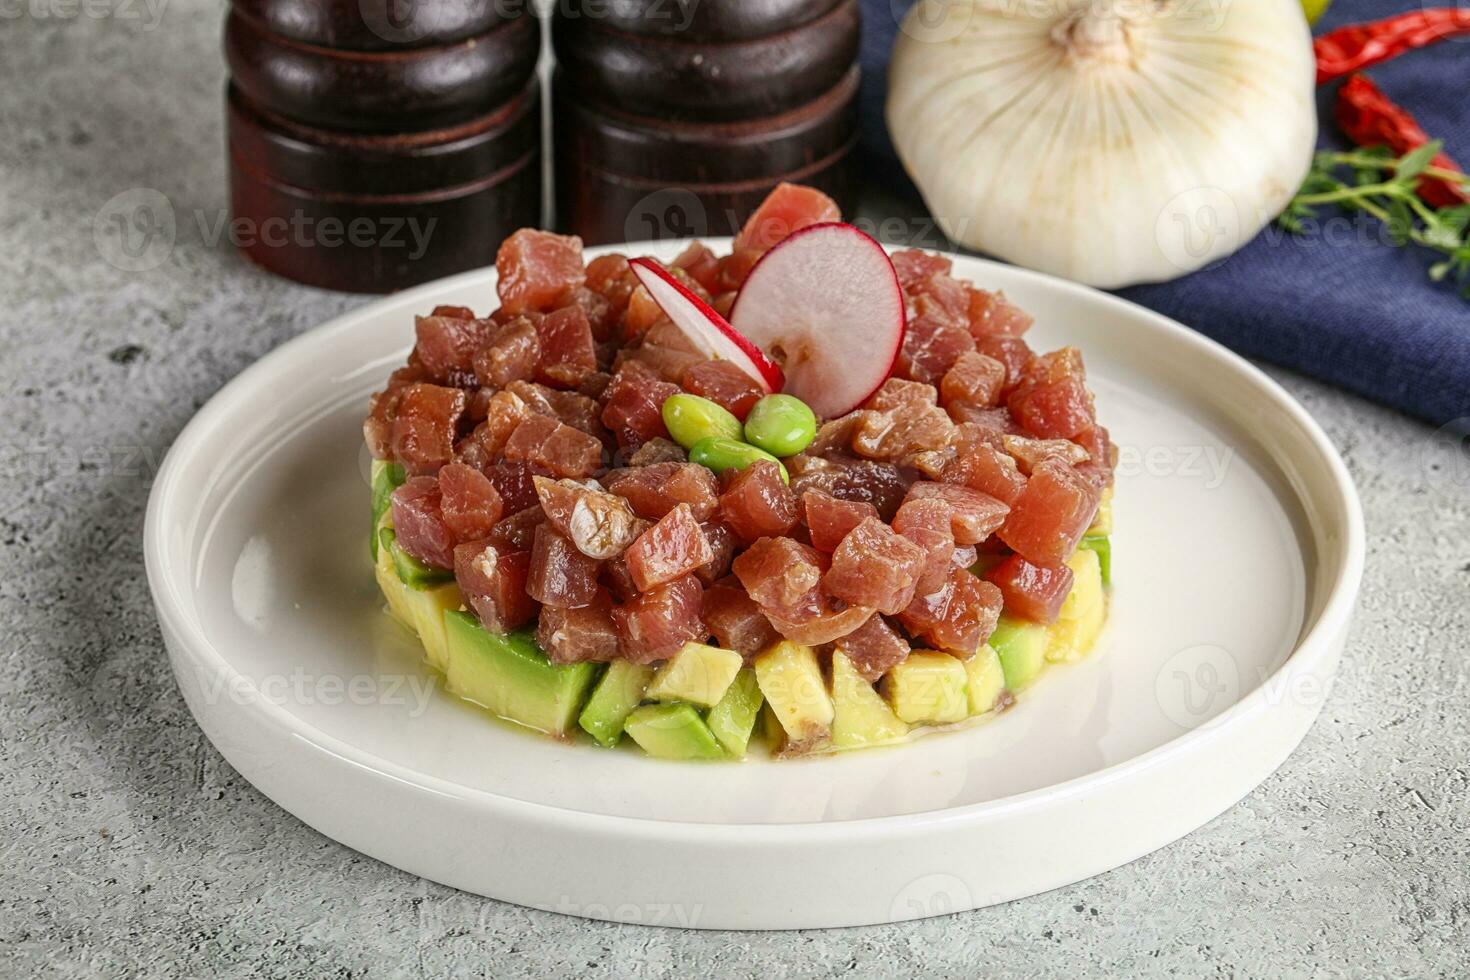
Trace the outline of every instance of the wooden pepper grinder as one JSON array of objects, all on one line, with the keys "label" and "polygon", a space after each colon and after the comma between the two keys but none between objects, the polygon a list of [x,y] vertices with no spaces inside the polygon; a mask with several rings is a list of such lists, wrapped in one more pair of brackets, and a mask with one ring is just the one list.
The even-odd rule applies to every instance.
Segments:
[{"label": "wooden pepper grinder", "polygon": [[781,181],[801,182],[824,190],[849,212],[854,204],[853,150],[857,137],[859,13],[857,0],[560,0],[552,25],[557,64],[552,86],[557,219],[560,228],[591,243],[733,234],[771,189]]},{"label": "wooden pepper grinder", "polygon": [[493,262],[500,241],[519,227],[541,224],[542,181],[540,92],[535,70],[540,50],[540,24],[533,11],[505,0],[419,0],[403,8],[394,0],[234,0],[225,26],[225,50],[231,75],[226,106],[234,237],[248,257],[271,272],[312,285],[356,292],[387,292]]}]

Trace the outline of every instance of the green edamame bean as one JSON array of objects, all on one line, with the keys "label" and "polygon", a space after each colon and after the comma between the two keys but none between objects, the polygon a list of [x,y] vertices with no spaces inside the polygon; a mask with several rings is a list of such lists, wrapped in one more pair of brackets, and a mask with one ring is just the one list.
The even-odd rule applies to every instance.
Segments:
[{"label": "green edamame bean", "polygon": [[741,470],[761,460],[768,460],[778,465],[783,482],[790,483],[789,473],[779,459],[764,450],[739,440],[722,437],[706,437],[689,449],[689,461],[705,466],[718,474],[730,469]]},{"label": "green edamame bean", "polygon": [[744,426],[744,436],[746,441],[779,457],[790,457],[802,452],[814,440],[817,429],[817,420],[811,409],[798,398],[784,394],[773,394],[761,398],[751,409]]},{"label": "green edamame bean", "polygon": [[674,441],[687,450],[702,440],[712,437],[741,440],[743,432],[742,425],[736,417],[717,403],[696,395],[683,393],[669,396],[664,402],[661,409],[662,418]]}]

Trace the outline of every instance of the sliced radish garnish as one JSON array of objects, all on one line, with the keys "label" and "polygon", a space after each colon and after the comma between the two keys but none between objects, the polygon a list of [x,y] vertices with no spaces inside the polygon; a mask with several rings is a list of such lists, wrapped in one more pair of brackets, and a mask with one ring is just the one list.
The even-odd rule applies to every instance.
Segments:
[{"label": "sliced radish garnish", "polygon": [[776,245],[753,267],[737,297],[729,319],[739,333],[768,352],[781,367],[786,379],[785,391],[803,400],[822,418],[836,418],[858,407],[889,377],[902,346],[906,326],[905,303],[896,273],[884,247],[851,224],[823,223],[799,230]]},{"label": "sliced radish garnish", "polygon": [[784,380],[781,369],[754,344],[732,327],[730,323],[658,263],[646,258],[637,258],[630,261],[630,267],[658,305],[674,324],[679,327],[700,352],[711,358],[729,361],[754,378],[767,393],[782,391]]}]

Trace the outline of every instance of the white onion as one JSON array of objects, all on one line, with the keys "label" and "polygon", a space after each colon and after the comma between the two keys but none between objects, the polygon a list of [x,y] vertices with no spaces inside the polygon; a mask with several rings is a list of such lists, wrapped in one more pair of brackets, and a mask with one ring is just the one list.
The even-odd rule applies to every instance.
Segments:
[{"label": "white onion", "polygon": [[1026,266],[1102,287],[1168,280],[1227,256],[1243,245],[1286,205],[1309,169],[1316,136],[1315,66],[1309,30],[1297,0],[921,0],[904,20],[892,61],[887,119],[897,150],[938,222],[955,242]]}]

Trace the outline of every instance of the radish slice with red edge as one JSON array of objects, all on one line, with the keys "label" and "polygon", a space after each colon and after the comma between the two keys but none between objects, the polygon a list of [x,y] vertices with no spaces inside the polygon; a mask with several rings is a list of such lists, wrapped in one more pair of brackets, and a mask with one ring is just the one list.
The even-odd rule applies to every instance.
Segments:
[{"label": "radish slice with red edge", "polygon": [[836,418],[858,408],[890,377],[902,346],[906,327],[905,303],[897,275],[884,247],[862,231],[845,223],[823,223],[798,230],[768,251],[752,269],[737,296],[729,319],[738,332],[771,354],[786,376],[785,392],[804,400],[821,418]]},{"label": "radish slice with red edge", "polygon": [[754,344],[732,327],[728,321],[691,291],[667,270],[652,259],[634,258],[629,264],[635,275],[667,316],[684,333],[700,352],[711,358],[729,361],[756,380],[767,393],[781,391],[785,382],[781,369]]}]

